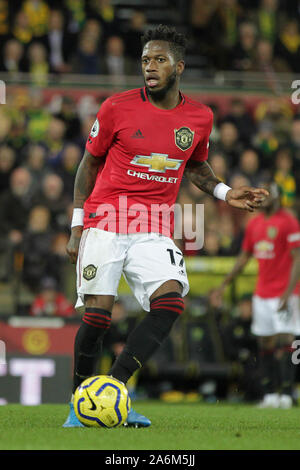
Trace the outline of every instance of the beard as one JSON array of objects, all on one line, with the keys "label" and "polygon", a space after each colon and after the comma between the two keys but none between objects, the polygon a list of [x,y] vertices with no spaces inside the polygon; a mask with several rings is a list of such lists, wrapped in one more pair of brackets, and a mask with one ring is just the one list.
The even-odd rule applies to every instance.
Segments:
[{"label": "beard", "polygon": [[162,88],[158,90],[153,89],[147,86],[145,82],[147,93],[155,100],[159,100],[157,101],[163,100],[169,91],[174,85],[176,83],[177,75],[176,70],[174,70],[174,72],[168,77],[166,85]]}]

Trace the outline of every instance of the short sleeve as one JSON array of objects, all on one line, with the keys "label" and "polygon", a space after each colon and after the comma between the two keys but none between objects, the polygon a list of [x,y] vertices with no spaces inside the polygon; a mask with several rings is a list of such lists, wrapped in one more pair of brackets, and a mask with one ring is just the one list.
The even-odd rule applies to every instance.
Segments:
[{"label": "short sleeve", "polygon": [[299,248],[300,246],[300,225],[298,221],[298,220],[293,217],[294,218],[291,218],[288,230],[287,237],[287,241],[288,247],[291,251],[295,248]]},{"label": "short sleeve", "polygon": [[253,242],[251,226],[251,220],[247,225],[246,227],[244,236],[242,244],[242,251],[249,253],[253,253]]},{"label": "short sleeve", "polygon": [[102,104],[97,114],[96,119],[93,125],[87,140],[86,145],[86,150],[94,156],[97,157],[104,157],[107,153],[113,141],[114,137],[114,116],[113,109],[111,101],[107,98]]},{"label": "short sleeve", "polygon": [[208,159],[209,145],[209,138],[212,130],[213,122],[213,114],[211,110],[209,110],[209,117],[203,138],[199,142],[190,158],[191,160],[200,161],[205,161]]}]

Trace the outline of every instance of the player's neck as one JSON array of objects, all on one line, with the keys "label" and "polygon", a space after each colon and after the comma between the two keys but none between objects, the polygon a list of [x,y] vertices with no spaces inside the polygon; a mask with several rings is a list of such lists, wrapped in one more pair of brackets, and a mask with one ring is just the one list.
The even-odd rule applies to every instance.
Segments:
[{"label": "player's neck", "polygon": [[266,218],[269,218],[275,214],[280,209],[280,205],[276,203],[277,204],[275,204],[269,208],[264,209],[264,211],[263,211]]},{"label": "player's neck", "polygon": [[181,102],[182,98],[178,87],[175,88],[168,91],[164,97],[157,97],[157,98],[149,93],[148,94],[148,98],[150,103],[157,107],[157,108],[167,110],[175,108]]}]

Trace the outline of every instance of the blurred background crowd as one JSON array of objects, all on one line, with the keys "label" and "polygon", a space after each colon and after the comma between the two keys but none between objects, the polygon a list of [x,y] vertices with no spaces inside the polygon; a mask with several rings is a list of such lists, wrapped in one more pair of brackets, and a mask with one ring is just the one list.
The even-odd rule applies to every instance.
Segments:
[{"label": "blurred background crowd", "polygon": [[0,0],[0,18],[1,70],[13,73],[18,71],[31,73],[38,80],[46,79],[47,72],[59,73],[68,72],[87,74],[133,75],[139,72],[139,59],[141,51],[139,39],[146,26],[157,23],[175,24],[179,30],[188,33],[187,66],[205,71],[227,70],[244,71],[290,72],[297,73],[300,69],[299,0],[212,0],[208,3],[204,0],[67,0],[58,1],[34,0]]},{"label": "blurred background crowd", "polygon": [[[212,74],[220,70],[251,72],[261,72],[272,78],[278,73],[289,73],[295,76],[300,70],[300,3],[295,0],[223,0],[157,1],[63,0],[59,1],[33,0],[0,0],[0,72],[18,82],[19,73],[29,73],[31,85],[7,94],[7,106],[0,106],[0,255],[1,259],[0,284],[17,280],[16,297],[22,284],[26,287],[30,299],[21,313],[36,315],[74,316],[74,294],[66,289],[66,267],[69,263],[65,250],[70,231],[74,177],[84,151],[86,141],[97,112],[108,93],[82,93],[78,100],[70,92],[45,95],[49,74],[59,77],[63,74],[105,75],[119,77],[139,74],[140,37],[147,26],[160,23],[172,24],[188,35],[187,74],[201,76]],[[283,95],[262,96],[253,103],[240,94],[229,98],[225,112],[216,100],[206,101],[214,113],[214,124],[210,140],[209,161],[216,175],[233,188],[246,184],[257,186],[271,175],[281,188],[282,206],[300,216],[300,108]],[[216,365],[227,358],[245,366],[246,373],[241,376],[246,395],[257,397],[258,391],[253,389],[256,343],[250,335],[251,301],[246,295],[234,306],[238,314],[228,322],[231,313],[207,299],[186,300],[191,317],[186,332],[185,357],[198,359],[200,350],[204,362],[213,357]],[[206,195],[184,179],[178,198],[180,204],[204,203],[205,207],[205,242],[202,250],[187,250],[183,239],[177,241],[186,256],[219,257],[234,256],[239,253],[245,225],[250,215],[231,209],[225,204]],[[115,354],[127,331],[128,318],[120,305],[122,322],[110,340]],[[157,363],[161,367],[179,352],[166,344]],[[215,395],[215,384],[207,387],[209,397]],[[177,377],[184,373],[178,364]],[[179,337],[175,330],[173,335],[178,345]],[[207,323],[207,312],[214,312]],[[71,288],[75,290],[74,277]]]}]

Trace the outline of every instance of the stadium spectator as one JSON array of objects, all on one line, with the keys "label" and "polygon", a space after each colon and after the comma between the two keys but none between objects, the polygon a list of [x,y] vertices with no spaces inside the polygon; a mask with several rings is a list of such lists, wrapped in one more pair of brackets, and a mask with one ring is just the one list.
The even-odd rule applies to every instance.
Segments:
[{"label": "stadium spectator", "polygon": [[207,2],[204,0],[194,0],[190,2],[189,21],[191,27],[193,43],[193,51],[197,54],[199,62],[205,67],[212,68],[214,64],[218,64],[218,59],[219,51],[217,45],[219,45],[220,38],[221,22],[218,16],[217,7],[218,9],[218,0],[212,0],[211,2]]},{"label": "stadium spectator", "polygon": [[64,184],[64,193],[67,197],[71,199],[73,195],[74,181],[77,169],[80,162],[82,156],[82,152],[81,148],[77,145],[72,143],[68,143],[64,148],[62,153],[61,160],[57,168],[57,172],[60,176]]},{"label": "stadium spectator", "polygon": [[24,255],[24,260],[22,276],[24,284],[28,286],[32,292],[36,292],[41,278],[45,277],[49,271],[48,266],[48,261],[51,256],[49,249],[53,235],[50,225],[51,214],[48,208],[41,205],[32,207],[28,217],[28,223],[24,235],[22,243],[22,247]]},{"label": "stadium spectator", "polygon": [[10,39],[5,43],[4,47],[3,54],[1,54],[0,66],[0,70],[14,75],[20,72],[26,72],[26,67],[24,59],[24,47],[20,42],[15,39]]},{"label": "stadium spectator", "polygon": [[232,70],[246,72],[252,69],[255,61],[255,56],[257,36],[257,30],[255,24],[250,22],[242,22],[239,27],[239,39],[236,45],[232,50],[230,67]]},{"label": "stadium spectator", "polygon": [[289,100],[282,98],[273,98],[265,101],[261,101],[258,105],[255,110],[255,117],[258,121],[265,120],[271,122],[275,134],[278,141],[280,145],[285,144],[289,136],[291,126],[293,119],[294,113],[292,108],[291,108]]},{"label": "stadium spectator", "polygon": [[291,17],[284,25],[279,36],[276,47],[276,55],[288,63],[294,73],[300,73],[300,38],[299,23],[297,19]]},{"label": "stadium spectator", "polygon": [[0,210],[1,230],[1,236],[6,237],[13,242],[20,242],[24,238],[22,234],[26,227],[29,213],[33,202],[32,181],[29,171],[25,168],[17,167],[19,168],[14,169],[10,177],[10,187],[1,196]]},{"label": "stadium spectator", "polygon": [[136,67],[140,67],[141,45],[139,48],[141,36],[144,31],[146,26],[147,20],[145,13],[141,10],[134,10],[131,14],[128,27],[126,30],[125,38],[126,50],[126,55],[131,58],[136,65]]},{"label": "stadium spectator", "polygon": [[28,70],[30,74],[32,84],[39,86],[46,86],[48,82],[48,75],[50,72],[50,67],[48,61],[47,55],[47,51],[45,47],[42,43],[38,42],[33,42],[28,48]]},{"label": "stadium spectator", "polygon": [[67,33],[64,27],[64,20],[63,13],[59,10],[51,10],[50,14],[48,31],[44,41],[47,48],[49,60],[50,68],[53,71],[59,73],[65,73],[71,71],[70,67],[68,63],[70,54],[74,51],[71,44],[70,37]]},{"label": "stadium spectator", "polygon": [[12,19],[13,16],[12,11],[13,10],[12,6],[12,2],[9,2],[9,0],[2,0],[1,5],[0,26],[0,54],[2,53],[2,49],[3,45],[9,37],[10,35],[10,26]]},{"label": "stadium spectator", "polygon": [[235,124],[229,121],[223,121],[220,125],[219,130],[220,134],[219,136],[219,140],[211,146],[211,152],[219,152],[223,154],[229,166],[233,167],[238,164],[239,156],[241,152],[243,147],[240,141],[238,132],[237,128]]},{"label": "stadium spectator", "polygon": [[243,17],[242,9],[239,4],[238,0],[220,0],[218,7],[218,14],[221,20],[222,30],[222,42],[225,47],[226,51],[230,50],[231,48],[235,46],[238,39],[238,26],[241,21]]},{"label": "stadium spectator", "polygon": [[99,20],[102,28],[103,34],[103,38],[105,41],[108,37],[119,33],[119,24],[117,20],[116,15],[115,7],[111,0],[91,0],[89,4],[89,16],[95,18]]},{"label": "stadium spectator", "polygon": [[290,131],[290,135],[288,141],[288,145],[291,149],[295,168],[298,189],[300,189],[300,116],[296,116],[291,125]]},{"label": "stadium spectator", "polygon": [[39,293],[35,298],[30,308],[30,315],[35,316],[47,316],[64,317],[68,317],[76,315],[76,312],[73,306],[63,293],[58,291],[58,287],[55,279],[48,277],[44,277],[40,283]]},{"label": "stadium spectator", "polygon": [[251,186],[258,186],[263,178],[263,174],[260,170],[259,157],[258,153],[254,149],[248,148],[242,152],[240,156],[239,165],[236,171],[236,173],[243,175],[250,183]]},{"label": "stadium spectator", "polygon": [[216,176],[221,180],[225,182],[227,181],[228,177],[228,166],[225,158],[222,153],[212,153],[209,158],[209,162]]},{"label": "stadium spectator", "polygon": [[101,63],[101,73],[107,74],[120,80],[126,75],[132,75],[134,69],[133,68],[131,60],[125,55],[125,45],[123,39],[119,36],[112,36],[107,39],[105,47],[105,52],[104,57]]},{"label": "stadium spectator", "polygon": [[42,180],[49,171],[49,169],[46,164],[46,150],[44,146],[40,144],[35,144],[33,143],[28,146],[24,153],[25,155],[25,166],[29,171],[31,175],[33,187],[35,192],[36,192],[40,189]]},{"label": "stadium spectator", "polygon": [[68,142],[70,140],[73,141],[80,140],[81,128],[81,123],[77,111],[76,107],[76,103],[71,95],[67,96],[61,96],[61,103],[59,111],[55,113],[55,117],[56,117],[64,121],[66,125],[65,138]]},{"label": "stadium spectator", "polygon": [[75,59],[74,57],[73,71],[80,74],[94,75],[100,73],[100,63],[98,47],[98,43],[97,39],[92,36],[86,34],[80,36],[79,41],[77,53]]},{"label": "stadium spectator", "polygon": [[60,176],[54,173],[48,173],[44,178],[41,183],[41,188],[40,192],[36,195],[36,203],[39,203],[46,207],[50,212],[50,224],[51,228],[55,231],[64,230],[68,225],[68,220],[66,210],[68,205],[70,201],[70,197],[67,197],[64,193],[64,182]]},{"label": "stadium spectator", "polygon": [[45,140],[48,149],[47,162],[52,168],[56,168],[60,162],[62,150],[64,146],[65,142],[66,126],[65,121],[55,116],[52,116],[48,125],[47,134]]},{"label": "stadium spectator", "polygon": [[295,205],[296,189],[296,181],[292,171],[293,167],[293,162],[291,152],[289,148],[283,148],[278,149],[276,156],[274,174],[274,178],[280,190],[281,198],[281,205],[287,208],[291,208]]},{"label": "stadium spectator", "polygon": [[260,37],[269,41],[273,44],[275,43],[278,31],[279,11],[279,0],[261,0],[258,8],[255,12],[254,15],[258,29],[258,32]]},{"label": "stadium spectator", "polygon": [[266,80],[269,85],[273,90],[277,92],[281,91],[276,75],[278,73],[290,73],[291,69],[288,64],[288,62],[278,57],[274,57],[274,46],[269,40],[265,39],[259,39],[256,46],[255,60],[251,67],[251,72],[261,72],[265,74]]},{"label": "stadium spectator", "polygon": [[214,230],[206,230],[205,233],[204,240],[204,244],[203,248],[199,254],[201,254],[201,256],[206,256],[213,257],[223,255],[222,250],[220,237],[220,233]]},{"label": "stadium spectator", "polygon": [[28,137],[30,142],[36,143],[40,143],[46,145],[50,122],[51,120],[51,114],[47,109],[45,105],[42,90],[39,88],[33,88],[28,91],[25,96],[20,99],[25,100],[25,104],[24,109],[20,110],[24,117],[26,113],[26,134]]},{"label": "stadium spectator", "polygon": [[250,113],[246,106],[245,100],[238,97],[236,97],[231,100],[229,114],[228,112],[222,120],[231,122],[235,125],[238,131],[239,137],[242,144],[246,146],[251,143],[251,138],[256,131],[256,125],[252,116],[251,111]]},{"label": "stadium spectator", "polygon": [[3,144],[0,148],[0,194],[9,189],[9,184],[10,176],[16,164],[16,158],[15,151],[10,147]]},{"label": "stadium spectator", "polygon": [[28,170],[24,168],[17,167],[12,172],[9,179],[10,185],[8,189],[1,194],[0,199],[0,216],[1,224],[0,249],[4,256],[5,273],[4,276],[7,279],[11,279],[14,273],[13,262],[13,256],[16,248],[20,247],[23,241],[29,215],[33,203],[32,182],[30,174]]},{"label": "stadium spectator", "polygon": [[23,3],[22,8],[27,15],[29,20],[30,27],[33,33],[34,37],[41,38],[46,35],[48,28],[49,21],[50,9],[47,3],[43,0],[25,0]]},{"label": "stadium spectator", "polygon": [[256,149],[261,156],[261,164],[263,168],[268,168],[272,167],[273,161],[273,155],[277,150],[279,146],[279,139],[274,131],[274,127],[271,121],[266,120],[262,120],[258,125],[258,129],[257,133],[253,135],[252,140],[253,147]]},{"label": "stadium spectator", "polygon": [[30,25],[30,23],[28,15],[24,10],[19,10],[16,14],[16,15],[14,19],[14,23],[12,29],[12,36],[21,43],[24,46],[25,50],[30,43],[31,43],[34,37],[32,29]]},{"label": "stadium spectator", "polygon": [[81,31],[85,23],[86,19],[86,4],[85,0],[64,0],[64,11],[66,19],[66,27],[67,31],[72,37],[72,42],[76,48],[77,45],[77,40],[79,32]]}]

